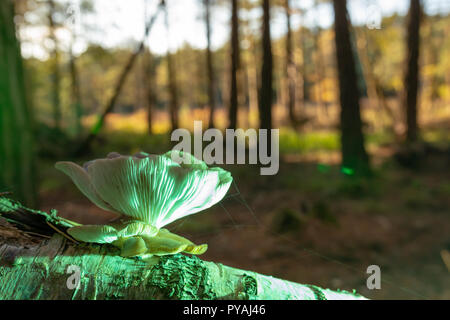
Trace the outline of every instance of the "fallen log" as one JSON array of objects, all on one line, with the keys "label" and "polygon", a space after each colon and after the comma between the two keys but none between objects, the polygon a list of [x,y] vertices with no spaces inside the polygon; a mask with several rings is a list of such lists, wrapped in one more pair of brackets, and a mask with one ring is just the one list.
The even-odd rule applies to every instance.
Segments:
[{"label": "fallen log", "polygon": [[313,285],[304,285],[244,270],[237,269],[214,262],[204,261],[196,257],[180,254],[164,256],[148,261],[136,258],[122,258],[119,249],[110,245],[101,245],[75,242],[65,233],[66,223],[55,212],[49,213],[29,209],[9,199],[0,197],[0,215],[9,222],[0,227],[0,300],[19,299],[101,299],[176,299],[210,300],[215,299],[243,299],[247,300],[278,299],[322,300],[335,299],[366,299],[354,292],[338,291],[323,289]]}]

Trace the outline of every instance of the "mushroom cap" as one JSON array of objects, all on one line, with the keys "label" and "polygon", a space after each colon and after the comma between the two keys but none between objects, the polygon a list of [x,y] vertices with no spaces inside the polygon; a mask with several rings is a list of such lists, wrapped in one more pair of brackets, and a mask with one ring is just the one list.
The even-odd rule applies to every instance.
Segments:
[{"label": "mushroom cap", "polygon": [[100,208],[133,218],[160,228],[178,219],[198,212],[208,208],[220,201],[226,194],[232,182],[231,174],[227,171],[218,167],[209,168],[204,162],[197,159],[189,153],[174,150],[161,155],[152,155],[142,152],[129,157],[115,153],[108,154],[107,158],[88,161],[82,167],[72,162],[56,162],[55,167],[69,176],[81,192]]}]

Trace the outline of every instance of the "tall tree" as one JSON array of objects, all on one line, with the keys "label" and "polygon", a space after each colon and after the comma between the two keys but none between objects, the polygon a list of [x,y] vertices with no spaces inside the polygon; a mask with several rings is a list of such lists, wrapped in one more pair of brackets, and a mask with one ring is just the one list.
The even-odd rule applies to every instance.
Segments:
[{"label": "tall tree", "polygon": [[320,1],[316,0],[314,2],[315,28],[312,31],[313,49],[314,47],[313,56],[313,65],[315,77],[314,86],[317,105],[316,106],[316,113],[319,121],[323,118],[321,114],[328,115],[328,111],[326,103],[324,102],[323,95],[324,90],[323,87],[323,81],[325,77],[323,50],[320,41],[322,33],[322,30],[319,23],[319,16],[320,12],[319,10]]},{"label": "tall tree", "polygon": [[239,35],[238,6],[238,0],[232,0],[231,30],[231,64],[230,76],[231,84],[230,88],[229,107],[229,122],[228,127],[232,129],[236,129],[237,125],[238,103],[238,72],[240,65],[240,54]]},{"label": "tall tree", "polygon": [[14,10],[13,1],[9,0],[0,1],[0,118],[0,192],[12,191],[17,198],[31,205],[36,205],[36,191],[34,175],[34,155],[32,125],[32,119],[26,98],[23,66],[14,23]]},{"label": "tall tree", "polygon": [[[307,71],[305,60],[306,62],[306,36],[305,27],[300,27],[298,30],[298,37],[300,41],[298,42],[298,46],[300,50],[300,55],[298,63],[299,70],[297,73],[296,84],[297,82],[296,97],[300,106],[304,103],[307,97],[306,90],[306,69]],[[304,10],[299,10],[300,19],[303,21],[304,17]]]},{"label": "tall tree", "polygon": [[[166,55],[169,93],[169,111],[171,126],[172,131],[179,128],[178,115],[178,92],[176,76],[174,62],[174,56],[171,54],[169,46],[168,46]],[[164,7],[166,30],[168,35],[166,39],[169,39],[169,33],[170,29],[168,11],[166,4]]]},{"label": "tall tree", "polygon": [[286,49],[285,74],[287,81],[287,102],[289,118],[292,126],[295,128],[299,125],[297,119],[295,112],[296,98],[296,68],[293,57],[293,51],[292,46],[293,42],[292,40],[291,17],[291,13],[290,0],[284,0],[284,8],[286,19],[286,27],[287,31],[286,36]]},{"label": "tall tree", "polygon": [[260,9],[260,4],[252,0],[240,0],[240,13],[242,14],[239,21],[241,34],[246,44],[246,50],[242,53],[241,58],[241,75],[242,75],[239,87],[243,89],[238,100],[240,105],[245,106],[247,110],[244,122],[240,122],[247,127],[252,127],[259,126],[253,120],[259,121],[250,115],[258,114],[258,94],[259,64],[258,53],[259,49],[257,43],[256,38],[251,26],[253,22],[253,15],[254,9]]},{"label": "tall tree", "polygon": [[362,124],[360,112],[359,93],[357,82],[356,64],[351,42],[350,26],[347,9],[347,4],[346,0],[333,0],[333,4],[335,15],[335,22],[334,26],[335,32],[335,43],[340,95],[340,103],[341,107],[340,116],[341,137],[342,159],[342,168],[345,173],[365,174],[369,172],[369,161],[364,144],[364,137],[362,131]]},{"label": "tall tree", "polygon": [[[144,47],[144,52],[142,57],[143,71],[141,74],[144,90],[144,96],[143,100],[147,110],[147,126],[148,134],[151,135],[153,134],[153,118],[154,108],[157,102],[156,75],[156,60],[151,51],[150,47],[150,43],[149,39],[145,39],[143,43],[147,43]],[[148,0],[144,0],[144,21],[148,21]]]},{"label": "tall tree", "polygon": [[156,83],[155,78],[156,80],[156,65],[154,56],[151,53],[149,48],[143,57],[144,59],[144,81],[146,97],[147,117],[148,133],[151,134],[153,133],[153,112],[157,99],[157,91],[155,87]]},{"label": "tall tree", "polygon": [[206,52],[206,63],[208,82],[207,86],[208,94],[209,107],[210,111],[209,116],[209,126],[210,128],[214,127],[214,113],[216,104],[215,99],[215,91],[216,93],[215,81],[213,63],[213,57],[211,47],[211,0],[203,0],[204,7],[205,11],[205,22],[207,43]]},{"label": "tall tree", "polygon": [[272,98],[273,94],[272,90],[273,70],[273,62],[270,29],[270,5],[269,0],[263,0],[262,4],[263,10],[262,44],[263,56],[261,76],[260,101],[259,102],[260,128],[265,129],[272,129]]},{"label": "tall tree", "polygon": [[48,0],[48,15],[49,31],[50,39],[52,42],[53,47],[51,59],[52,67],[52,73],[51,77],[52,87],[52,101],[54,126],[59,129],[61,125],[60,91],[61,83],[60,66],[60,55],[58,47],[58,40],[56,36],[56,32],[57,24],[55,21],[54,16],[57,9],[56,5],[54,0]]},{"label": "tall tree", "polygon": [[418,137],[417,108],[417,100],[419,76],[420,31],[421,11],[421,4],[420,0],[410,0],[410,6],[407,25],[407,51],[406,70],[404,82],[405,83],[404,106],[406,117],[406,138],[408,142],[413,142],[417,141]]}]

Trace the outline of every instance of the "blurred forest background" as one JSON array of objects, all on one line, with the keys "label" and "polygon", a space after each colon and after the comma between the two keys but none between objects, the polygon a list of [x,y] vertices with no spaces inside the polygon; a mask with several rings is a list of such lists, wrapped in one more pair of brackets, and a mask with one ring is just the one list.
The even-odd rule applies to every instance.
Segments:
[{"label": "blurred forest background", "polygon": [[[220,205],[172,224],[169,228],[199,243],[208,242],[209,249],[203,258],[302,283],[357,291],[371,298],[450,299],[450,132],[450,2],[443,0],[402,0],[386,11],[388,1],[376,0],[131,0],[126,2],[99,0],[1,0],[0,5],[0,194],[17,198],[32,207],[46,210],[57,209],[62,216],[84,223],[102,223],[113,216],[93,206],[68,179],[52,167],[59,160],[85,161],[106,156],[112,150],[128,155],[140,151],[159,154],[171,149],[170,134],[175,127],[192,129],[194,120],[202,120],[204,128],[280,128],[280,170],[276,176],[260,176],[257,165],[224,165],[236,182]],[[367,290],[367,267],[371,264],[381,266],[382,290]],[[183,28],[195,41],[183,40]]]}]

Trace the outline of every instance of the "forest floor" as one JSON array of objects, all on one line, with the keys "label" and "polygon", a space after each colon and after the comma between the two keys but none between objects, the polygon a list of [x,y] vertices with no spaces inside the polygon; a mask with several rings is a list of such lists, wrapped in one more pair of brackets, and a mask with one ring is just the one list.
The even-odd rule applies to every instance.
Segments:
[{"label": "forest floor", "polygon": [[[335,289],[356,290],[367,297],[375,299],[450,299],[450,272],[442,260],[441,251],[450,248],[450,175],[448,159],[433,158],[414,170],[400,167],[392,158],[393,148],[380,143],[369,145],[375,175],[367,180],[343,176],[338,169],[339,153],[333,147],[303,152],[290,152],[286,150],[282,153],[279,173],[273,176],[260,176],[258,166],[240,165],[229,165],[224,168],[231,171],[235,182],[221,203],[201,213],[187,217],[168,226],[171,231],[181,234],[197,243],[208,243],[209,249],[201,258],[297,282]],[[53,161],[46,160],[42,162],[41,178],[40,207],[44,210],[57,209],[64,217],[84,223],[102,223],[112,218],[113,214],[103,211],[92,204],[80,193],[68,178],[53,168]],[[102,157],[109,151],[136,152],[134,148],[110,135],[108,139],[100,143],[93,158]],[[381,266],[381,290],[369,290],[366,286],[368,265]],[[163,153],[165,146],[150,148],[151,142],[124,135],[151,153]],[[75,159],[81,164],[83,159]]]}]

